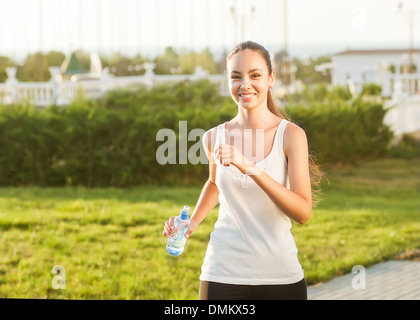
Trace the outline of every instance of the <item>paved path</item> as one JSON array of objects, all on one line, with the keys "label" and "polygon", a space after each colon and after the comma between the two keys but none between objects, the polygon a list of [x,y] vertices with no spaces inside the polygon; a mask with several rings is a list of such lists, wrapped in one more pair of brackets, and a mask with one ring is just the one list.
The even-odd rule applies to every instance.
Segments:
[{"label": "paved path", "polygon": [[362,284],[358,279],[362,280],[363,276],[363,272],[357,273],[350,273],[321,284],[308,287],[308,299],[311,300],[420,300],[420,261],[411,261],[391,260],[386,262],[377,264],[369,268],[365,269],[365,289],[353,289],[352,282],[356,285]]}]

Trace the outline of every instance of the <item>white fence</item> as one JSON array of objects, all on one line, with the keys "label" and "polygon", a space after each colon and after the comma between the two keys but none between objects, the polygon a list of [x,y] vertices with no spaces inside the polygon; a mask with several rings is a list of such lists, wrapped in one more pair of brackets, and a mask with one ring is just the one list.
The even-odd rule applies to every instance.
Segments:
[{"label": "white fence", "polygon": [[413,133],[420,132],[420,95],[415,95],[406,98],[399,102],[395,102],[391,100],[386,103],[385,107],[390,109],[385,116],[384,121],[394,132],[395,136],[400,136],[407,133]]},{"label": "white fence", "polygon": [[[79,77],[75,77],[74,81],[65,81],[59,80],[59,67],[50,67],[51,80],[47,82],[18,82],[15,76],[17,69],[13,67],[5,69],[9,78],[4,84],[0,83],[0,104],[12,104],[23,101],[26,101],[37,106],[47,106],[54,103],[60,106],[67,105],[82,91],[84,95],[89,98],[93,98],[101,96],[105,91],[136,85],[143,85],[149,88],[162,83],[186,81],[194,81],[206,79],[217,85],[222,96],[229,96],[229,92],[227,75],[223,74],[212,75],[201,67],[197,66],[194,74],[180,74],[158,75],[153,72],[154,63],[145,63],[144,67],[146,71],[144,75],[140,76],[134,76],[116,77],[110,74],[108,68],[105,68],[102,73],[89,80],[83,80],[83,74]],[[283,95],[285,89],[280,80],[277,80],[272,91],[275,98]],[[288,87],[289,92],[294,92],[303,88],[293,85]]]},{"label": "white fence", "polygon": [[153,74],[153,65],[147,65],[145,74],[141,76],[116,77],[108,73],[108,69],[104,69],[104,73],[95,79],[87,80],[80,79],[73,81],[62,81],[58,80],[58,68],[54,67],[49,69],[52,76],[51,80],[47,82],[18,82],[15,77],[16,72],[16,68],[7,68],[8,79],[4,84],[0,84],[0,104],[11,104],[22,101],[27,101],[37,106],[46,106],[55,102],[58,106],[67,105],[77,96],[80,90],[86,97],[93,98],[98,97],[105,92],[109,90],[136,85],[142,85],[150,87],[167,82],[178,82],[187,80],[192,81],[206,79],[218,86],[221,94],[225,96],[229,95],[228,83],[226,75],[211,75],[200,67],[197,67],[194,74],[160,75]]},{"label": "white fence", "polygon": [[[143,85],[148,87],[152,87],[158,84],[167,82],[192,81],[206,79],[216,84],[219,88],[220,94],[224,96],[229,96],[227,75],[211,75],[200,67],[197,67],[194,74],[186,75],[157,75],[153,73],[153,64],[145,65],[146,73],[142,76],[113,77],[106,68],[103,74],[95,80],[61,81],[58,80],[58,68],[54,67],[49,69],[52,76],[50,82],[18,82],[15,77],[16,72],[16,68],[7,68],[8,79],[5,84],[0,84],[0,104],[11,104],[22,101],[27,101],[37,106],[48,106],[55,102],[58,106],[67,105],[78,95],[80,89],[86,97],[94,98],[99,96],[109,90],[136,85]],[[415,95],[408,98],[401,89],[395,92],[392,100],[388,101],[384,107],[391,108],[383,121],[391,127],[397,136],[406,133],[415,132],[420,130],[420,95]],[[273,90],[274,96],[281,96],[284,89],[281,84],[281,81],[277,80]]]}]

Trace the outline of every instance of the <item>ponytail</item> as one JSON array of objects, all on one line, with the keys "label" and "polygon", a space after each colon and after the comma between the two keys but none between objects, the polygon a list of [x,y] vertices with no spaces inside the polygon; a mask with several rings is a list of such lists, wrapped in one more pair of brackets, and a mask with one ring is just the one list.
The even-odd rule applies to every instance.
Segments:
[{"label": "ponytail", "polygon": [[281,116],[278,111],[275,105],[274,100],[271,93],[271,91],[269,88],[267,95],[267,104],[268,110],[274,114],[275,115],[280,117]]},{"label": "ponytail", "polygon": [[[320,184],[325,176],[323,171],[322,171],[318,162],[315,155],[310,152],[308,157],[310,177],[312,190],[312,203],[313,207],[317,206],[320,200],[320,196],[321,190]],[[267,95],[267,107],[269,111],[280,118],[285,119],[289,121],[292,121],[289,115],[284,107],[277,108],[271,93],[271,91],[269,88]]]},{"label": "ponytail", "polygon": [[269,88],[267,95],[267,107],[269,111],[280,118],[285,119],[289,121],[291,121],[290,117],[285,109],[286,108],[277,108],[272,95],[271,92],[271,90]]}]

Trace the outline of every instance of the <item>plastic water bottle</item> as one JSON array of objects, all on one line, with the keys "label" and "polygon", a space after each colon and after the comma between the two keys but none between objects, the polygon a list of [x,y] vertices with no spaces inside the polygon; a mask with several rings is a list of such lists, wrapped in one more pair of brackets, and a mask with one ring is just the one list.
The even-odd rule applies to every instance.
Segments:
[{"label": "plastic water bottle", "polygon": [[189,213],[189,207],[185,205],[179,216],[175,218],[174,223],[175,231],[173,236],[169,237],[166,248],[167,252],[172,255],[177,256],[181,254],[184,250],[184,248],[186,241],[185,235],[188,230],[190,224]]}]

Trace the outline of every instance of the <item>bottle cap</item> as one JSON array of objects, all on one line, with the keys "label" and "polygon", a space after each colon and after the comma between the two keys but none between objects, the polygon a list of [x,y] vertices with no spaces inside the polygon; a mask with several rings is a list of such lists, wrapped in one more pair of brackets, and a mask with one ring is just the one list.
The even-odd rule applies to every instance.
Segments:
[{"label": "bottle cap", "polygon": [[180,214],[180,218],[183,220],[187,220],[189,217],[189,208],[188,206],[184,206],[184,207]]}]

